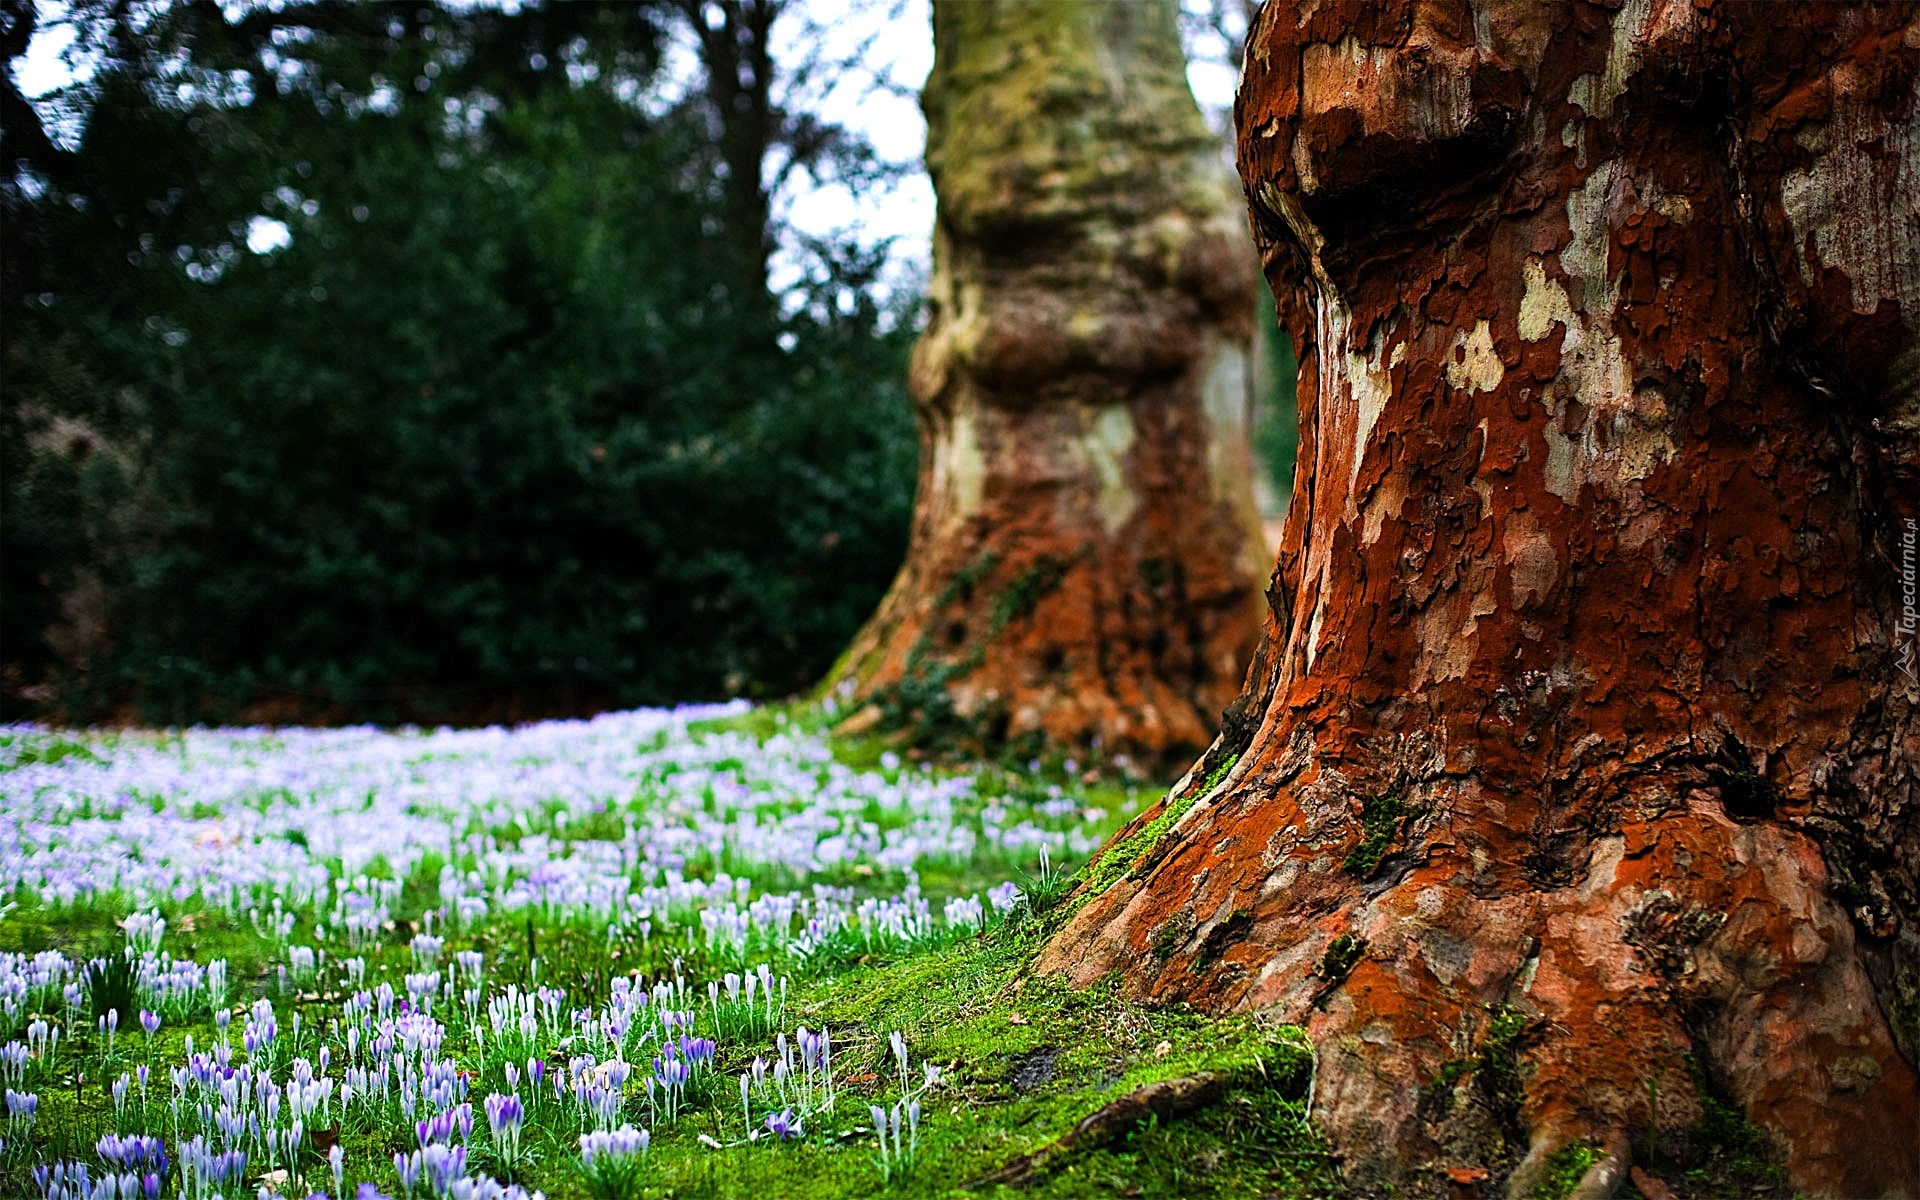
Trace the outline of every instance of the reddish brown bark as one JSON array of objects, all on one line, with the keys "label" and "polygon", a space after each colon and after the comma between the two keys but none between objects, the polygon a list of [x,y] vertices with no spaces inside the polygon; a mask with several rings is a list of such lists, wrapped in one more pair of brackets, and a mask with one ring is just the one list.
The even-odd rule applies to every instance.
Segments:
[{"label": "reddish brown bark", "polygon": [[1141,992],[1304,1022],[1320,1051],[1314,1113],[1358,1184],[1432,1196],[1487,1166],[1489,1186],[1525,1195],[1555,1150],[1581,1140],[1609,1152],[1582,1187],[1608,1193],[1649,1138],[1678,1151],[1701,1110],[1701,1083],[1727,1095],[1771,1141],[1795,1186],[1818,1196],[1920,1195],[1916,1041],[1920,1036],[1920,742],[1902,557],[1920,510],[1920,127],[1916,6],[1625,3],[1268,4],[1251,38],[1238,113],[1240,162],[1264,263],[1301,350],[1301,457],[1265,640],[1230,728],[1173,800],[1141,818],[1091,874],[1105,882],[1052,944],[1041,965],[1088,981],[1120,968]]},{"label": "reddish brown bark", "polygon": [[1205,746],[1257,642],[1262,568],[1245,428],[1245,366],[1253,281],[1241,208],[1187,87],[1171,4],[973,2],[935,6],[936,64],[927,88],[928,160],[939,204],[929,325],[915,352],[911,378],[921,429],[922,463],[909,556],[890,593],[836,671],[836,683],[855,703],[854,727],[898,727],[922,739],[988,747],[1025,741],[1155,758]]}]

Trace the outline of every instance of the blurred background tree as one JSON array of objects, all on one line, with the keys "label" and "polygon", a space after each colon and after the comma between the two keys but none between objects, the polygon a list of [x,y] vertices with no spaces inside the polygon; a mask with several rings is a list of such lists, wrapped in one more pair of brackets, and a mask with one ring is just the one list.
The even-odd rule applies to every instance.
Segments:
[{"label": "blurred background tree", "polygon": [[[1284,515],[1291,496],[1299,432],[1295,404],[1296,358],[1291,340],[1279,324],[1274,296],[1263,278],[1255,289],[1254,342],[1249,375],[1249,429],[1258,471],[1254,485],[1270,551],[1278,548]],[[1221,139],[1223,159],[1231,166],[1234,158],[1234,126],[1231,102],[1220,98],[1232,95],[1242,70],[1247,35],[1262,0],[1180,0],[1180,31],[1196,96],[1214,97],[1214,103],[1201,102],[1201,112]]]},{"label": "blurred background tree", "polygon": [[[916,464],[904,378],[913,313],[879,284],[885,248],[815,240],[798,284],[777,298],[767,288],[771,180],[746,170],[884,171],[858,137],[777,105],[766,74],[779,3],[469,6],[128,4],[81,4],[71,13],[91,78],[36,112],[9,74],[0,85],[4,410],[0,423],[0,637],[8,711],[76,717],[476,720],[797,689],[813,681],[880,596],[903,549]],[[663,100],[663,57],[675,20],[749,97],[714,82]],[[9,62],[26,50],[37,16],[29,0],[5,0],[0,25]]]},{"label": "blurred background tree", "polygon": [[1192,94],[1173,0],[934,1],[935,61],[926,85],[927,161],[939,203],[928,320],[909,374],[920,421],[922,468],[908,558],[883,604],[835,668],[834,690],[860,707],[840,728],[896,731],[928,753],[1114,755],[1152,764],[1187,758],[1212,738],[1220,712],[1237,694],[1258,630],[1271,551],[1262,544],[1251,482],[1248,364],[1254,286],[1244,204]]}]

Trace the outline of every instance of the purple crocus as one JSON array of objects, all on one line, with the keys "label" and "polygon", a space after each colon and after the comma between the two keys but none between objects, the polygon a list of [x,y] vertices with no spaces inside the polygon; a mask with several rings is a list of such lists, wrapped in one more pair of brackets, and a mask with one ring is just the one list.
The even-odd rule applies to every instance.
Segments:
[{"label": "purple crocus", "polygon": [[782,1141],[789,1141],[804,1135],[804,1130],[799,1117],[794,1114],[790,1107],[767,1116],[765,1126],[769,1133]]},{"label": "purple crocus", "polygon": [[508,1133],[517,1135],[524,1121],[524,1106],[517,1095],[495,1093],[486,1097],[483,1103],[490,1133],[497,1139]]}]

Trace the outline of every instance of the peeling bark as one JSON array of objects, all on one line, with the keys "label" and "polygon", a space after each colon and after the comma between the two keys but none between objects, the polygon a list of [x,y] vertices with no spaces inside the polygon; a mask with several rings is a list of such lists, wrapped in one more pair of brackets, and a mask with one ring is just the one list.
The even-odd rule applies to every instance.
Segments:
[{"label": "peeling bark", "polygon": [[890,592],[831,678],[855,703],[854,727],[902,727],[919,739],[980,747],[1025,741],[1154,758],[1204,747],[1257,642],[1263,557],[1251,489],[1244,386],[1252,295],[1244,213],[1187,88],[1172,4],[970,2],[935,5],[936,65],[927,86],[928,160],[939,204],[928,328],[916,349],[910,377],[921,430],[922,462],[909,557]]},{"label": "peeling bark", "polygon": [[[1438,1196],[1478,1167],[1522,1195],[1557,1149],[1586,1142],[1617,1188],[1626,1146],[1679,1145],[1700,1112],[1702,1083],[1731,1098],[1773,1143],[1795,1187],[1817,1196],[1920,1195],[1920,747],[1907,548],[1920,511],[1920,112],[1920,10],[1911,4],[1782,6],[1665,0],[1554,4],[1423,0],[1267,6],[1252,34],[1237,112],[1240,164],[1262,258],[1300,352],[1301,463],[1275,579],[1275,605],[1234,726],[1171,799],[1123,832],[1089,876],[1101,883],[1040,962],[1088,982],[1118,968],[1140,993],[1228,1009],[1266,1008],[1306,1025],[1319,1049],[1316,1114],[1359,1186]],[[1178,815],[1140,854],[1139,834]]]}]

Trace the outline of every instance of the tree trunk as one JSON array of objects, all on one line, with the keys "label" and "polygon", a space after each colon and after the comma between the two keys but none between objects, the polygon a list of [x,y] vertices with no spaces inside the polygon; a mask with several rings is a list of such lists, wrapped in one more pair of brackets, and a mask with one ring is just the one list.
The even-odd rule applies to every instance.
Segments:
[{"label": "tree trunk", "polygon": [[1173,3],[968,1],[935,4],[936,65],[927,85],[928,161],[939,203],[929,321],[910,368],[923,452],[909,555],[889,594],[832,676],[857,707],[852,726],[903,729],[919,741],[980,749],[1032,744],[1150,758],[1204,747],[1221,707],[1232,698],[1259,633],[1260,552],[1244,412],[1252,278],[1243,213],[1186,84]]},{"label": "tree trunk", "polygon": [[770,330],[777,310],[768,288],[768,269],[774,247],[771,189],[766,174],[768,156],[782,133],[782,118],[773,101],[775,67],[772,55],[773,27],[789,6],[787,0],[672,0],[698,45],[706,104],[717,142],[727,217],[724,233],[730,252],[722,279],[745,323]]},{"label": "tree trunk", "polygon": [[1920,1195],[1920,899],[1920,730],[1913,662],[1915,520],[1920,517],[1920,119],[1916,6],[1473,2],[1267,5],[1251,38],[1237,114],[1240,161],[1261,255],[1301,352],[1301,455],[1265,641],[1229,727],[1183,786],[1118,837],[1089,872],[1086,900],[1040,963],[1086,982],[1119,968],[1139,992],[1305,1023],[1319,1049],[1313,1112],[1359,1186],[1444,1195],[1449,1167],[1525,1196],[1576,1141],[1602,1151],[1582,1194],[1610,1193],[1634,1154],[1672,1166],[1710,1102],[1734,1104],[1766,1136],[1798,1189],[1830,1196]]}]

